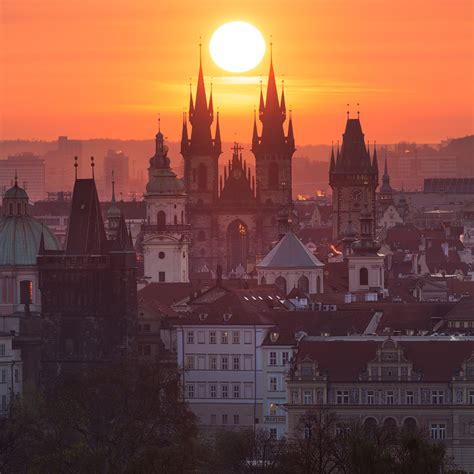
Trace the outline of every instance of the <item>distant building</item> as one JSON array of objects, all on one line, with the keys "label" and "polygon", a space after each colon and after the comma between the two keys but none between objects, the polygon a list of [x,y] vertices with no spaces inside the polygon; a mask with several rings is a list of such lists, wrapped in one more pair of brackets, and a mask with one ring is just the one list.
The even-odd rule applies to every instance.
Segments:
[{"label": "distant building", "polygon": [[377,155],[375,146],[371,158],[369,149],[366,145],[359,118],[355,119],[348,118],[341,149],[337,149],[336,157],[333,149],[331,154],[329,176],[329,182],[333,192],[333,239],[340,239],[351,221],[354,223],[354,227],[357,233],[359,232],[359,216],[365,205],[375,219],[376,213],[376,189],[378,185],[378,166]]},{"label": "distant building", "polygon": [[129,158],[122,151],[114,150],[108,150],[103,163],[103,179],[105,186],[105,190],[106,196],[110,196],[112,192],[112,175],[115,182],[115,191],[120,198],[120,200],[127,200],[129,191]]},{"label": "distant building", "polygon": [[423,192],[428,193],[437,193],[460,194],[474,194],[474,178],[429,178],[424,180],[424,185]]},{"label": "distant building", "polygon": [[75,155],[79,160],[79,164],[81,167],[82,147],[82,142],[79,140],[72,140],[65,136],[59,136],[57,142],[57,149],[49,151],[43,156],[46,168],[46,189],[48,192],[71,191],[71,185],[74,181],[74,169],[73,165]]},{"label": "distant building", "polygon": [[45,165],[44,161],[32,153],[25,152],[17,155],[9,156],[7,160],[0,160],[0,188],[2,196],[5,191],[11,187],[14,175],[17,175],[22,186],[28,194],[30,200],[34,202],[46,198],[45,185]]}]

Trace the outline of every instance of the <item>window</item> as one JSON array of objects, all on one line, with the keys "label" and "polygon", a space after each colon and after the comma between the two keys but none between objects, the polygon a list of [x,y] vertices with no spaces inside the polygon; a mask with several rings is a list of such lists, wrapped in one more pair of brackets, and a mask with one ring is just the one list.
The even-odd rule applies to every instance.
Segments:
[{"label": "window", "polygon": [[367,391],[367,404],[372,405],[375,403],[375,394],[373,390],[369,391]]},{"label": "window", "polygon": [[232,343],[235,344],[239,344],[240,342],[240,333],[237,331],[233,331],[232,336]]},{"label": "window", "polygon": [[187,384],[186,387],[187,398],[191,399],[194,398],[194,385],[190,384]]},{"label": "window", "polygon": [[431,438],[436,440],[438,439],[443,440],[441,439],[446,439],[446,424],[442,423],[434,423],[430,425],[430,430]]},{"label": "window", "polygon": [[289,352],[285,352],[287,351],[283,352],[282,353],[282,365],[285,365],[289,363]]},{"label": "window", "polygon": [[304,429],[304,439],[311,439],[312,435],[312,426],[309,424],[305,424]]},{"label": "window", "polygon": [[240,423],[240,416],[238,414],[234,414],[233,418],[234,424],[235,425],[239,425]]},{"label": "window", "polygon": [[306,276],[302,275],[298,280],[298,289],[305,294],[309,293],[309,280]]},{"label": "window", "polygon": [[272,366],[276,366],[277,364],[277,353],[275,352],[270,352],[269,355],[269,365]]},{"label": "window", "polygon": [[229,366],[228,365],[228,357],[226,356],[222,356],[221,361],[221,370],[228,370]]},{"label": "window", "polygon": [[245,331],[244,334],[244,343],[247,344],[251,344],[252,342],[252,335],[251,331]]},{"label": "window", "polygon": [[386,396],[386,404],[390,405],[394,404],[394,392],[392,391],[387,391]]},{"label": "window", "polygon": [[221,331],[221,343],[224,344],[228,344],[228,333],[227,331],[223,331],[222,333]]},{"label": "window", "polygon": [[194,356],[190,355],[186,356],[186,361],[185,368],[191,370],[193,370],[195,366],[195,360]]},{"label": "window", "polygon": [[349,391],[337,391],[336,394],[336,403],[339,404],[349,404]]},{"label": "window", "polygon": [[222,385],[221,388],[221,398],[228,398],[228,386],[226,385]]},{"label": "window", "polygon": [[166,215],[164,211],[159,211],[157,214],[157,225],[162,227],[166,225]]},{"label": "window", "polygon": [[209,336],[209,343],[212,344],[216,344],[216,331],[210,331]]},{"label": "window", "polygon": [[470,390],[468,396],[469,397],[468,402],[470,405],[474,405],[474,390]]},{"label": "window", "polygon": [[0,373],[0,383],[4,384],[5,382],[6,384],[6,369],[2,369]]},{"label": "window", "polygon": [[4,357],[6,352],[5,349],[5,344],[0,344],[0,357]]},{"label": "window", "polygon": [[188,331],[187,334],[187,343],[190,344],[194,344],[194,332],[192,331]]},{"label": "window", "polygon": [[160,282],[164,283],[165,281],[165,272],[159,272],[158,276],[159,278],[159,282]]},{"label": "window", "polygon": [[1,408],[2,411],[5,411],[6,409],[6,395],[2,395]]},{"label": "window", "polygon": [[228,423],[228,416],[227,414],[223,414],[222,417],[222,425],[227,425]]},{"label": "window", "polygon": [[368,269],[364,267],[360,269],[359,274],[359,282],[361,286],[367,286],[368,284]]},{"label": "window", "polygon": [[209,369],[212,370],[217,370],[217,356],[209,356]]},{"label": "window", "polygon": [[406,391],[405,397],[405,401],[407,405],[413,405],[414,403],[414,392],[412,391]]},{"label": "window", "polygon": [[298,404],[299,402],[299,391],[297,390],[293,390],[291,394],[291,399],[293,404]]},{"label": "window", "polygon": [[276,416],[277,414],[277,406],[273,403],[271,403],[269,409],[269,415],[272,416]]},{"label": "window", "polygon": [[159,255],[159,259],[164,259],[165,257],[165,253],[161,251],[160,253],[159,251],[158,257]]},{"label": "window", "polygon": [[233,398],[240,398],[240,386],[239,384],[235,384],[234,386],[233,384]]},{"label": "window", "polygon": [[304,390],[303,395],[303,402],[305,405],[309,405],[312,404],[312,391],[310,390]]},{"label": "window", "polygon": [[272,376],[269,380],[269,390],[272,391],[277,391],[277,377]]},{"label": "window", "polygon": [[287,283],[285,278],[281,276],[280,276],[276,278],[274,283],[285,296],[287,295]]},{"label": "window", "polygon": [[32,303],[33,291],[33,284],[31,280],[24,280],[20,282],[20,304],[30,304]]},{"label": "window", "polygon": [[269,430],[270,438],[274,440],[277,439],[277,429],[275,428],[270,428]]},{"label": "window", "polygon": [[211,384],[210,387],[210,398],[217,398],[217,386],[215,384]]},{"label": "window", "polygon": [[443,404],[444,402],[444,392],[440,390],[433,390],[431,393],[431,398],[432,404]]},{"label": "window", "polygon": [[198,331],[198,344],[204,344],[205,342],[205,335],[204,331]]},{"label": "window", "polygon": [[233,370],[240,370],[240,357],[238,356],[234,356],[233,359]]},{"label": "window", "polygon": [[252,370],[252,356],[250,355],[244,355],[244,370]]}]

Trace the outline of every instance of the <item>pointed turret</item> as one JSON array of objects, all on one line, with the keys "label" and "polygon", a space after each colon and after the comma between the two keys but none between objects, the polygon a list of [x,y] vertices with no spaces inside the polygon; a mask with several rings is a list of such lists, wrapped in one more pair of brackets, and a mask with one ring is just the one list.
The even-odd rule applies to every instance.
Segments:
[{"label": "pointed turret", "polygon": [[376,143],[374,141],[374,148],[372,160],[372,171],[378,176],[379,171],[378,167],[378,163],[376,147]]},{"label": "pointed turret", "polygon": [[381,195],[385,195],[383,199],[387,199],[389,195],[391,198],[392,191],[393,191],[390,184],[390,179],[388,171],[387,157],[385,154],[384,172],[382,182],[382,186],[381,184],[380,191]]},{"label": "pointed turret", "polygon": [[182,135],[181,142],[181,154],[185,153],[189,145],[189,140],[188,135],[187,124],[186,113],[183,113]]},{"label": "pointed turret", "polygon": [[118,224],[114,240],[112,246],[112,251],[116,252],[125,251],[127,250],[129,237],[128,236],[128,232],[124,217],[121,214]]},{"label": "pointed turret", "polygon": [[293,128],[292,116],[292,112],[290,109],[290,115],[288,129],[287,141],[288,145],[295,149],[295,144]]},{"label": "pointed turret", "polygon": [[190,92],[189,109],[189,118],[191,122],[192,120],[192,119],[194,115],[194,105],[192,93],[192,86],[190,82]]},{"label": "pointed turret", "polygon": [[216,117],[216,127],[214,143],[216,151],[220,153],[222,153],[221,133],[220,132],[219,112],[217,112]]},{"label": "pointed turret", "polygon": [[330,173],[334,172],[336,166],[335,163],[334,149],[333,144],[331,150],[330,167]]},{"label": "pointed turret", "polygon": [[259,118],[262,122],[265,108],[263,94],[263,90],[262,81],[260,81],[260,91],[259,110]]},{"label": "pointed turret", "polygon": [[256,149],[256,147],[258,147],[259,142],[259,138],[258,134],[256,116],[256,110],[254,110],[254,121],[253,128],[252,145],[252,149]]},{"label": "pointed turret", "polygon": [[287,119],[286,118],[286,107],[284,89],[284,81],[282,81],[282,92],[281,97],[280,108],[283,120]]},{"label": "pointed turret", "polygon": [[45,249],[44,234],[43,230],[42,230],[40,238],[39,248],[38,251],[38,255],[42,255],[45,253]]}]

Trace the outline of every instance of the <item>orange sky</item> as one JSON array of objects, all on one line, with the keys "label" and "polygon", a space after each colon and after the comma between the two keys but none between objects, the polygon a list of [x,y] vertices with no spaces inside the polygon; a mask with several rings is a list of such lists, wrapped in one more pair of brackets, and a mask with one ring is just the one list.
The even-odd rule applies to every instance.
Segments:
[{"label": "orange sky", "polygon": [[196,83],[199,35],[203,40],[203,61],[207,84],[214,78],[215,105],[221,110],[222,139],[249,142],[251,138],[253,107],[258,103],[259,77],[268,73],[268,54],[257,68],[241,76],[232,76],[213,65],[207,46],[213,31],[226,21],[241,20],[254,24],[266,38],[273,36],[275,70],[279,81],[284,73],[287,104],[293,108],[297,144],[328,143],[339,138],[344,126],[346,105],[359,103],[366,138],[384,143],[402,140],[434,141],[473,133],[474,75],[473,0],[450,0],[286,0],[237,1],[183,0],[1,0],[0,94],[0,138],[52,139],[63,134],[76,138],[152,138],[155,132],[157,113],[161,113],[163,131],[172,140],[179,139],[182,110],[188,103],[188,83],[191,76]]}]

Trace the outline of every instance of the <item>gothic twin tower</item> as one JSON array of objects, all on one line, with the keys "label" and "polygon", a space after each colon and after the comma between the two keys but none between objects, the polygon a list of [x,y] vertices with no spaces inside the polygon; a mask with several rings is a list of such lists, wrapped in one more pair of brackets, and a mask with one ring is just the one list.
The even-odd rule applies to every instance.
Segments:
[{"label": "gothic twin tower", "polygon": [[[235,144],[232,159],[224,166],[223,173],[219,173],[219,158],[222,153],[219,113],[215,114],[212,93],[207,101],[202,64],[200,60],[196,94],[194,100],[191,91],[188,116],[183,118],[181,150],[184,160],[184,189],[186,197],[185,215],[188,228],[187,237],[183,236],[182,241],[190,240],[189,248],[182,248],[183,259],[189,250],[189,276],[199,272],[214,271],[220,264],[225,274],[249,272],[278,238],[278,214],[283,211],[288,212],[292,199],[292,157],[295,150],[292,121],[290,115],[287,134],[283,128],[287,118],[284,90],[279,99],[273,66],[271,61],[265,100],[261,89],[258,115],[262,128],[259,136],[256,115],[254,119],[252,146],[256,167],[254,177],[241,154],[242,148]],[[149,224],[155,224],[153,214],[148,213]],[[214,118],[216,122],[214,136],[211,130]],[[192,128],[189,134],[187,118]],[[180,239],[175,235],[177,244]],[[156,205],[156,194],[153,198]]]}]

